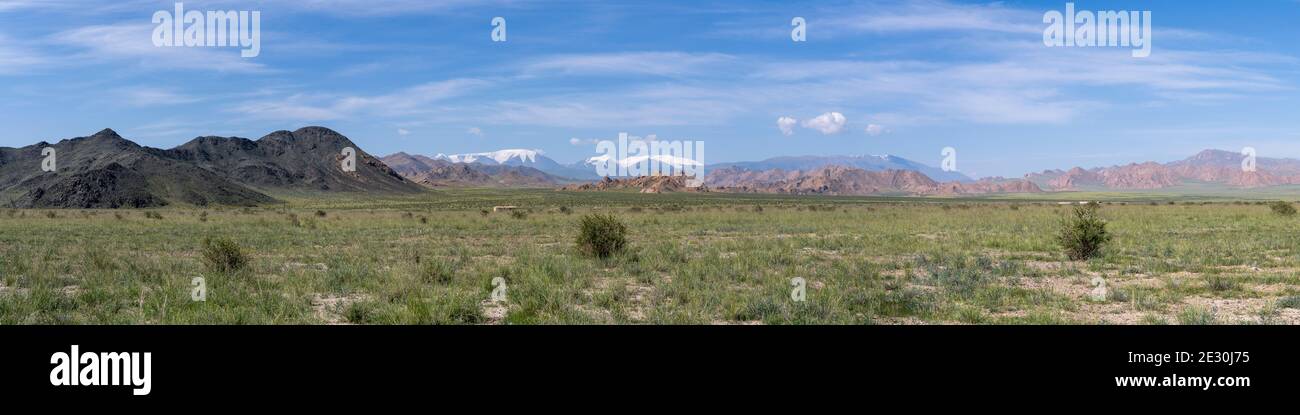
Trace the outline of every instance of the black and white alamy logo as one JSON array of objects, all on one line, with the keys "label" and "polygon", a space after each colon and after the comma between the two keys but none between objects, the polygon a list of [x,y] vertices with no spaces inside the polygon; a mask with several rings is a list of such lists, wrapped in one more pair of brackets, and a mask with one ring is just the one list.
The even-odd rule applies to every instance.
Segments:
[{"label": "black and white alamy logo", "polygon": [[125,385],[134,386],[133,395],[148,395],[151,390],[151,352],[111,353],[107,352],[91,353],[81,353],[78,345],[71,345],[71,353],[57,352],[51,356],[50,361],[54,366],[50,373],[49,381],[55,386],[118,386]]}]

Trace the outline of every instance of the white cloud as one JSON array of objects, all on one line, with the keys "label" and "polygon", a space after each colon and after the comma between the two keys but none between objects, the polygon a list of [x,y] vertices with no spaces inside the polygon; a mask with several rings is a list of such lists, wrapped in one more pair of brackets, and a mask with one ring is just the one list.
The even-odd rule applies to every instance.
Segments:
[{"label": "white cloud", "polygon": [[410,134],[410,131],[406,129],[402,128],[398,128],[396,133],[400,136],[406,136]]},{"label": "white cloud", "polygon": [[467,130],[468,135],[469,134],[481,137],[484,135],[483,131],[478,127],[472,127]]},{"label": "white cloud", "polygon": [[184,69],[239,73],[269,72],[268,68],[252,59],[241,58],[239,48],[191,47],[156,47],[152,42],[151,34],[155,26],[151,24],[118,24],[114,25],[87,26],[56,33],[49,38],[50,42],[84,50],[78,55],[64,58],[98,61],[134,61],[142,68],[153,69]]},{"label": "white cloud", "polygon": [[625,52],[617,53],[569,55],[551,56],[526,65],[524,69],[526,73],[594,74],[675,76],[704,72],[733,60],[733,56],[716,53],[654,52]]},{"label": "white cloud", "polygon": [[878,136],[886,132],[884,126],[877,124],[869,124],[864,130],[865,133],[871,136]]},{"label": "white cloud", "polygon": [[825,135],[837,134],[842,131],[847,120],[844,115],[838,112],[829,112],[803,122],[803,127],[816,130]]},{"label": "white cloud", "polygon": [[793,133],[793,129],[797,124],[797,120],[790,117],[782,116],[777,119],[777,125],[782,134],[786,136],[791,136]]}]

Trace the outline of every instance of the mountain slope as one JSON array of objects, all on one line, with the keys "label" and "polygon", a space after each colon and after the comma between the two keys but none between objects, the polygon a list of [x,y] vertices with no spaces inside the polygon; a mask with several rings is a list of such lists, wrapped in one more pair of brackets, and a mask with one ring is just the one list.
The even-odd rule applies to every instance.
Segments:
[{"label": "mountain slope", "polygon": [[[292,132],[276,131],[256,140],[234,137],[200,137],[166,152],[173,158],[190,162],[236,182],[263,189],[290,190],[409,193],[422,191],[418,185],[406,179],[381,161],[363,151],[347,137],[325,127],[305,127]],[[355,171],[344,171],[341,164],[344,158],[341,151],[349,146],[356,151]]]},{"label": "mountain slope", "polygon": [[[203,206],[213,204],[248,206],[275,201],[271,197],[232,182],[221,176],[167,156],[165,151],[140,146],[122,138],[114,131],[107,129],[90,136],[64,140],[52,145],[43,142],[18,149],[0,148],[0,202],[17,208],[86,208],[153,207],[179,203]],[[54,147],[57,168],[55,172],[41,172],[42,151],[44,147]]]}]

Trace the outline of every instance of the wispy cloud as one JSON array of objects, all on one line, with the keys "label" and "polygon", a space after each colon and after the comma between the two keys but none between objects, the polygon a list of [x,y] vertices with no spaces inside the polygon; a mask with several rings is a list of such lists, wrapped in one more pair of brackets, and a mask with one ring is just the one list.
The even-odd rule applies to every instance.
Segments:
[{"label": "wispy cloud", "polygon": [[117,89],[117,94],[121,96],[123,101],[134,106],[147,106],[166,105],[187,104],[203,101],[201,97],[186,95],[168,89],[144,86],[136,86],[136,87]]},{"label": "wispy cloud", "polygon": [[0,75],[29,73],[50,63],[49,58],[41,54],[32,48],[23,46],[3,34],[0,34]]},{"label": "wispy cloud", "polygon": [[489,81],[477,79],[453,79],[444,81],[425,83],[387,94],[371,96],[354,95],[350,96],[331,96],[316,94],[294,94],[281,98],[251,100],[238,105],[234,111],[253,117],[263,119],[299,121],[320,121],[335,120],[357,115],[372,115],[384,117],[414,116],[432,111],[431,105],[447,99],[460,96],[490,84]]},{"label": "wispy cloud", "polygon": [[271,71],[265,66],[251,59],[241,58],[238,50],[230,48],[182,47],[157,47],[152,43],[151,35],[155,26],[150,24],[122,23],[124,24],[86,26],[56,33],[48,39],[50,43],[78,50],[73,56],[62,56],[62,60],[68,61],[113,62],[134,62],[137,68],[145,70],[178,69],[241,73],[262,73]]},{"label": "wispy cloud", "polygon": [[548,56],[526,65],[523,72],[529,74],[590,75],[592,74],[625,75],[683,76],[719,70],[721,66],[735,60],[733,56],[717,53],[655,52],[626,52],[618,53],[585,54]]}]

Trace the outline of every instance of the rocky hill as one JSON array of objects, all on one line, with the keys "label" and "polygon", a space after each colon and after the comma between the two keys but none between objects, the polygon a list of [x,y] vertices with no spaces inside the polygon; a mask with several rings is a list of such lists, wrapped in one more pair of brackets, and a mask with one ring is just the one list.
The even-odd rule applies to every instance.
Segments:
[{"label": "rocky hill", "polygon": [[693,187],[689,185],[690,177],[676,175],[678,176],[643,176],[630,178],[614,179],[607,177],[593,183],[579,184],[566,186],[561,190],[578,191],[599,191],[625,189],[635,189],[642,193],[687,192],[707,192],[711,190],[706,186],[697,186]]},{"label": "rocky hill", "polygon": [[[0,148],[0,205],[23,208],[139,208],[178,204],[204,206],[211,205],[248,206],[276,202],[267,190],[378,192],[419,192],[421,188],[398,175],[382,163],[367,154],[345,137],[326,128],[308,127],[293,132],[279,131],[255,141],[241,138],[201,137],[174,149],[164,150],[140,146],[107,129],[90,136],[62,140],[53,144],[43,142],[20,148]],[[344,172],[340,164],[342,148],[351,146],[357,151],[356,172]],[[43,148],[54,148],[55,172],[42,171]]]},{"label": "rocky hill", "polygon": [[[345,136],[324,127],[306,127],[295,131],[275,131],[257,140],[235,137],[200,137],[166,152],[172,157],[192,163],[234,181],[261,189],[364,192],[383,192],[408,193],[421,191],[419,186],[403,177],[380,160],[366,153]],[[356,149],[355,171],[344,171],[342,166],[344,148]]]}]

